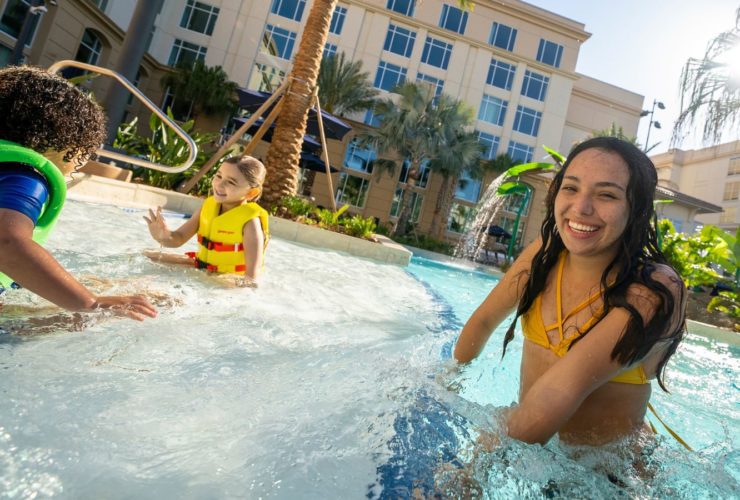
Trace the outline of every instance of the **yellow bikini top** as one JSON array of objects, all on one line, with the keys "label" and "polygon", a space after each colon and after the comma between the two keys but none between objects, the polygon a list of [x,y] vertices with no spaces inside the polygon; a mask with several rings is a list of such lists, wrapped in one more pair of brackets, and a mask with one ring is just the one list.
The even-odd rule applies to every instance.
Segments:
[{"label": "yellow bikini top", "polygon": [[[591,318],[578,329],[575,334],[568,337],[564,337],[563,323],[575,314],[589,306],[601,297],[601,291],[594,293],[563,317],[562,310],[561,285],[566,252],[562,252],[559,258],[556,285],[556,297],[557,323],[545,326],[541,314],[541,294],[536,297],[531,307],[521,318],[523,334],[526,339],[551,351],[559,357],[564,357],[572,343],[581,336],[581,332],[586,331],[596,323],[603,313],[604,309],[602,305]],[[632,384],[649,384],[642,365],[637,365],[613,378],[611,381]],[[560,341],[556,344],[551,344],[547,332],[556,329],[558,329]]]}]

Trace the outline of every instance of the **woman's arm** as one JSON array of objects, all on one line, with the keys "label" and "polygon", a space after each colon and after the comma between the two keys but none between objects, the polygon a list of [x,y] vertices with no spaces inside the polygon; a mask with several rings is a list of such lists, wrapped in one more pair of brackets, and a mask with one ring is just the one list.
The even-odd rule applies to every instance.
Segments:
[{"label": "woman's arm", "polygon": [[180,247],[192,238],[197,232],[199,224],[199,219],[200,211],[198,211],[175,231],[170,231],[167,227],[164,217],[162,215],[162,207],[157,207],[156,211],[149,209],[149,217],[144,216],[149,228],[150,233],[155,240],[165,247],[171,248]]},{"label": "woman's arm", "polygon": [[243,230],[243,240],[245,263],[246,270],[244,275],[245,283],[251,283],[256,287],[256,280],[259,276],[262,270],[263,262],[264,238],[264,233],[259,218],[255,217],[244,225]]},{"label": "woman's arm", "polygon": [[[614,308],[581,340],[574,345],[563,358],[556,363],[538,379],[508,416],[508,432],[511,437],[530,443],[545,443],[566,424],[587,397],[594,391],[622,372],[632,368],[612,359],[612,351],[620,339],[632,315],[625,308]],[[632,285],[628,291],[627,300],[639,313],[645,323],[651,319],[659,305],[658,297],[643,285]],[[667,286],[679,304],[680,291],[677,284],[655,274],[653,276]],[[647,357],[662,351],[662,343],[657,341],[656,346]],[[656,273],[663,276],[663,270]]]},{"label": "woman's arm", "polygon": [[454,357],[458,362],[465,363],[470,361],[479,355],[495,327],[509,315],[517,305],[524,289],[531,265],[532,259],[541,246],[539,238],[527,247],[516,260],[501,280],[467,321],[454,348]]}]

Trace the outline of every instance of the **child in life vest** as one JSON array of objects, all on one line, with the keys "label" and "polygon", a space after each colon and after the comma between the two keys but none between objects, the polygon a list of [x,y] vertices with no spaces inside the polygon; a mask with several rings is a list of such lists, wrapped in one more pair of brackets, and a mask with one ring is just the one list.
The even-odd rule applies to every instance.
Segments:
[{"label": "child in life vest", "polygon": [[70,311],[90,311],[101,308],[138,320],[156,316],[156,309],[142,296],[96,296],[69,274],[42,246],[58,217],[66,197],[65,177],[88,160],[105,138],[105,118],[100,107],[81,91],[64,79],[39,68],[17,66],[0,69],[0,296],[9,289],[22,287]]},{"label": "child in life vest", "polygon": [[224,161],[212,180],[213,195],[205,200],[199,212],[195,214],[177,230],[169,230],[159,207],[149,211],[149,216],[145,217],[151,236],[164,247],[180,247],[197,234],[198,240],[198,251],[184,255],[177,255],[151,251],[144,252],[152,260],[169,263],[194,265],[198,268],[217,273],[238,275],[232,283],[238,286],[255,288],[263,266],[264,251],[269,238],[268,213],[256,203],[261,195],[266,170],[262,162],[250,156],[231,157]]}]

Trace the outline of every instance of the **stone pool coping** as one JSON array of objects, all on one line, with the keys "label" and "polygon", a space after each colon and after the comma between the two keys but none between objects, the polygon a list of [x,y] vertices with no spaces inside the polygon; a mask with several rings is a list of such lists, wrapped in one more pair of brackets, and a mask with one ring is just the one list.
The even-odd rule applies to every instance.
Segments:
[{"label": "stone pool coping", "polygon": [[[88,174],[75,174],[72,181],[68,186],[68,198],[73,200],[111,205],[122,207],[145,209],[160,206],[167,210],[190,215],[200,209],[202,198],[141,184],[121,181]],[[270,216],[270,228],[272,235],[283,239],[308,246],[343,252],[359,257],[366,258],[382,263],[402,266],[406,266],[410,261],[412,252],[382,235],[376,235],[377,243],[276,217]]]}]

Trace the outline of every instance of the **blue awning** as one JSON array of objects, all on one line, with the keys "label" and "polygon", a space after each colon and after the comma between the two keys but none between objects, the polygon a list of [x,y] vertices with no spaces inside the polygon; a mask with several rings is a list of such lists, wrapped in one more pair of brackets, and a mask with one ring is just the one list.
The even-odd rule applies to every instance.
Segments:
[{"label": "blue awning", "polygon": [[[308,135],[304,135],[302,147],[302,150],[312,153],[320,152],[322,150],[321,143]],[[275,127],[274,122],[261,138],[267,142],[271,142],[272,136]],[[261,118],[246,131],[253,136],[262,124],[265,121]],[[237,128],[244,124],[248,119],[246,118],[236,117],[233,118]]]}]

